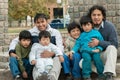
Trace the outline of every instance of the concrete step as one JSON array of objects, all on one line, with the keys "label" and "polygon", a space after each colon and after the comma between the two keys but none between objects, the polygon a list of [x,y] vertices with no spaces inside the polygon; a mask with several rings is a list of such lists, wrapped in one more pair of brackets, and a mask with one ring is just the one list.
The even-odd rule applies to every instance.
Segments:
[{"label": "concrete step", "polygon": [[11,73],[9,69],[0,69],[0,80],[14,80]]},{"label": "concrete step", "polygon": [[9,56],[8,52],[3,52],[5,53],[0,53],[0,62],[9,62]]},{"label": "concrete step", "polygon": [[[0,80],[9,80],[13,80],[10,70],[9,65],[9,54],[7,53],[3,54],[0,54]],[[116,80],[120,80],[120,56],[117,60],[116,69],[117,75],[115,79]],[[9,78],[10,79],[8,79],[8,78]]]},{"label": "concrete step", "polygon": [[0,69],[9,69],[9,62],[0,62]]}]

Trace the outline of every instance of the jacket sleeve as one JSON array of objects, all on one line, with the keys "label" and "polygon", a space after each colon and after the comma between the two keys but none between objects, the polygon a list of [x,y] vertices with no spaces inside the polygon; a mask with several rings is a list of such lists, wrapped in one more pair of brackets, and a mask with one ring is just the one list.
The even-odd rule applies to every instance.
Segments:
[{"label": "jacket sleeve", "polygon": [[18,37],[14,39],[13,39],[9,46],[9,53],[13,51],[15,51],[15,47],[18,42],[19,42]]},{"label": "jacket sleeve", "polygon": [[[100,41],[104,41],[104,40],[100,32],[96,33],[98,34],[98,40]],[[101,51],[103,51],[103,47],[98,45],[97,48]]]},{"label": "jacket sleeve", "polygon": [[[108,27],[106,29],[108,30],[106,34],[106,37],[105,35],[105,31],[103,35],[104,36],[104,40],[99,42],[99,45],[103,47],[105,50],[107,46],[108,47],[110,45],[114,45],[117,49],[118,47],[118,37],[117,32],[114,25],[111,23],[106,21],[105,24],[106,25],[103,27]],[[98,30],[101,31],[101,30],[102,29]]]},{"label": "jacket sleeve", "polygon": [[62,37],[59,31],[56,31],[56,42],[57,48],[58,46],[63,53],[64,51],[64,49]]},{"label": "jacket sleeve", "polygon": [[25,70],[25,68],[24,68],[22,59],[21,54],[21,49],[20,45],[16,45],[16,48],[15,46],[16,53],[19,58],[16,60],[18,60],[18,64],[21,72],[24,72]]},{"label": "jacket sleeve", "polygon": [[78,51],[81,46],[80,44],[81,40],[80,38],[82,38],[80,37],[77,39],[76,40],[74,47],[73,45],[72,52],[74,53],[78,52]]},{"label": "jacket sleeve", "polygon": [[63,55],[63,53],[56,45],[52,44],[51,45],[52,51],[54,52],[56,56],[61,55]]},{"label": "jacket sleeve", "polygon": [[37,47],[36,49],[36,44],[35,42],[32,46],[31,50],[29,54],[29,61],[31,65],[31,61],[33,60],[36,60],[36,55]]}]

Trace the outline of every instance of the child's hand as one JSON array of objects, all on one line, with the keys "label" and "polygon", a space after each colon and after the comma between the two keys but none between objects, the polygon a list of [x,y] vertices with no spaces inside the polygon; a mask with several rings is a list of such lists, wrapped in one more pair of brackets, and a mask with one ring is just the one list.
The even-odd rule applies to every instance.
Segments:
[{"label": "child's hand", "polygon": [[36,60],[32,60],[31,63],[33,65],[37,64],[36,63]]},{"label": "child's hand", "polygon": [[101,51],[98,49],[94,49],[96,50],[92,50],[92,52],[97,53]]},{"label": "child's hand", "polygon": [[25,70],[22,74],[23,78],[28,78],[27,72]]},{"label": "child's hand", "polygon": [[69,54],[69,58],[72,60],[73,53],[71,51]]},{"label": "child's hand", "polygon": [[70,52],[67,52],[66,55],[69,56],[70,54]]},{"label": "child's hand", "polygon": [[15,57],[18,59],[20,58],[16,55],[18,54],[12,53],[11,52],[10,56]]},{"label": "child's hand", "polygon": [[64,62],[64,59],[62,55],[60,55],[59,57],[58,55],[60,62]]}]

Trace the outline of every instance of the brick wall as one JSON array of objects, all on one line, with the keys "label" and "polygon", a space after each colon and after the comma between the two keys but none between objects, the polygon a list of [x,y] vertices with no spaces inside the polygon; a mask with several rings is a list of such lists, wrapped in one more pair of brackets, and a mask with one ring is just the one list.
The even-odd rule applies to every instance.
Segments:
[{"label": "brick wall", "polygon": [[5,42],[6,34],[4,33],[7,33],[8,25],[8,0],[0,0],[0,51],[4,51],[4,48],[3,47],[5,46]]},{"label": "brick wall", "polygon": [[[120,5],[120,0],[68,0],[69,6],[68,12],[69,12],[71,19],[72,20],[76,19],[75,20],[77,21],[81,18],[80,17],[87,13],[88,9],[92,6],[96,4],[101,5],[102,5],[106,8],[107,12],[107,20],[111,21],[112,22],[113,22],[117,29],[118,35],[119,38],[120,38]],[[120,55],[120,47],[119,47],[118,52],[118,55]],[[120,39],[119,42],[120,44]],[[119,43],[119,45],[120,46],[120,45]]]}]

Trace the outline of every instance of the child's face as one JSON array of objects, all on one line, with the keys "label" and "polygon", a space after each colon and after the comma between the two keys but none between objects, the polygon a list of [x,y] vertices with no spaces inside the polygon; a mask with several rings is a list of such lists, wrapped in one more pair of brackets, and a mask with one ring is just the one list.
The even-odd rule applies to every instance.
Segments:
[{"label": "child's face", "polygon": [[42,37],[40,41],[39,41],[41,45],[45,46],[49,46],[48,45],[50,42],[50,38],[48,37],[49,38]]},{"label": "child's face", "polygon": [[71,30],[69,34],[72,38],[77,39],[79,36],[81,32],[79,28],[75,27],[77,28],[75,28],[72,30]]},{"label": "child's face", "polygon": [[83,24],[82,27],[85,32],[89,32],[92,28],[92,25],[89,21],[87,24]]},{"label": "child's face", "polygon": [[26,48],[30,45],[31,41],[30,39],[21,39],[20,42],[21,45]]}]

